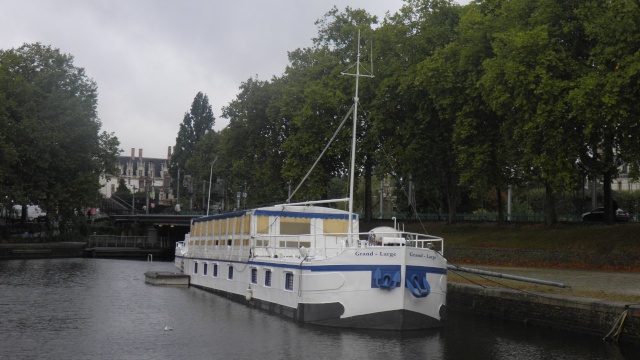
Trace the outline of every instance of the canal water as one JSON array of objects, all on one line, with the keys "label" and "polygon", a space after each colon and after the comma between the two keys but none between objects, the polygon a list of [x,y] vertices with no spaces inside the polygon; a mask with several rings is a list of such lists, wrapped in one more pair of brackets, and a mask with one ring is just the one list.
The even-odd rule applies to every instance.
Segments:
[{"label": "canal water", "polygon": [[157,287],[144,283],[144,271],[174,271],[173,263],[102,259],[0,260],[0,359],[253,359],[515,359],[640,359],[640,349],[607,344],[599,339],[546,329],[452,313],[444,329],[404,333],[343,330],[303,325],[232,302],[222,297],[194,288]]}]

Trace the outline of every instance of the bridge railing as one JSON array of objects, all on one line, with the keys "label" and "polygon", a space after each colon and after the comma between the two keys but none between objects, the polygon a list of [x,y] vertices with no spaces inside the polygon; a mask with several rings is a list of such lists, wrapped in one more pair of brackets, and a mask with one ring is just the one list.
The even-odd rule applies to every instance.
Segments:
[{"label": "bridge railing", "polygon": [[108,247],[131,248],[170,248],[174,247],[174,243],[163,237],[150,238],[146,236],[126,236],[104,235],[91,235],[87,241],[87,247]]}]

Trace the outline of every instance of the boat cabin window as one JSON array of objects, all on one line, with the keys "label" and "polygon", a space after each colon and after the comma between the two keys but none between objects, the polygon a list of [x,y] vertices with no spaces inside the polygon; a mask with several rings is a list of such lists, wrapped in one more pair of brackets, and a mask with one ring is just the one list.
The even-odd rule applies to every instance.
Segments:
[{"label": "boat cabin window", "polygon": [[348,220],[330,219],[323,219],[323,229],[324,233],[329,234],[348,234],[348,227],[349,223]]},{"label": "boat cabin window", "polygon": [[270,225],[269,220],[269,216],[257,216],[257,224],[256,233],[261,234],[268,234]]},{"label": "boat cabin window", "polygon": [[193,273],[196,274],[198,273],[198,263],[196,262],[194,262],[194,269]]},{"label": "boat cabin window", "polygon": [[207,274],[208,267],[208,263],[203,263],[203,276],[206,276]]},{"label": "boat cabin window", "polygon": [[218,264],[213,264],[213,268],[212,275],[214,277],[218,277]]},{"label": "boat cabin window", "polygon": [[233,267],[234,266],[230,265],[228,267],[228,279],[231,280],[233,279]]},{"label": "boat cabin window", "polygon": [[294,278],[294,274],[289,272],[285,274],[285,289],[291,291],[293,290]]},{"label": "boat cabin window", "polygon": [[310,234],[311,230],[311,219],[307,218],[296,218],[280,217],[280,234],[285,235],[293,235]]},{"label": "boat cabin window", "polygon": [[265,273],[265,286],[267,287],[271,287],[272,271],[270,270],[266,270]]},{"label": "boat cabin window", "polygon": [[252,268],[251,271],[251,283],[253,284],[257,284],[258,273],[258,269],[256,268]]}]

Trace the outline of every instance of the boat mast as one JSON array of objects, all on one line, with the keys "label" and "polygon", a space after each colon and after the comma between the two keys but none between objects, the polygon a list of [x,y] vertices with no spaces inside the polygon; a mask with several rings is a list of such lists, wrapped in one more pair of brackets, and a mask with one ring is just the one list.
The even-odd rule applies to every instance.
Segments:
[{"label": "boat mast", "polygon": [[356,137],[357,123],[357,113],[359,98],[358,99],[359,79],[361,76],[366,77],[373,77],[373,75],[366,75],[360,74],[360,30],[358,30],[357,54],[356,69],[356,73],[354,74],[343,72],[340,74],[355,76],[356,80],[355,89],[353,116],[352,139],[350,173],[349,205],[349,217],[348,221],[349,227],[348,242],[352,245],[353,227],[353,199],[355,172]]}]

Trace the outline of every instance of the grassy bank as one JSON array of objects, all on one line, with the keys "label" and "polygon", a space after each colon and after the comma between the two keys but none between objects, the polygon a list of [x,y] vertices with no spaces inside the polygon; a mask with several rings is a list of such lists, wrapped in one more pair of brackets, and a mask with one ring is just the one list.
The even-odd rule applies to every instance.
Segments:
[{"label": "grassy bank", "polygon": [[[454,256],[463,249],[472,254],[499,253],[513,254],[510,258],[498,257],[490,261],[475,262],[489,265],[538,267],[550,267],[593,270],[640,271],[640,223],[624,223],[613,225],[575,223],[571,224],[561,224],[553,228],[548,228],[541,224],[509,224],[499,227],[494,223],[462,223],[450,225],[442,222],[406,223],[404,229],[419,232],[427,231],[427,233],[445,238],[445,255]],[[640,296],[627,294],[622,292],[585,288],[559,288],[508,280],[457,273],[453,271],[448,276],[450,282],[467,283],[492,287],[504,287],[537,293],[545,293],[620,301],[630,303],[640,303]],[[558,254],[575,252],[584,256],[575,258],[571,261],[552,263],[541,254],[548,254],[549,258],[557,258]],[[593,258],[610,260],[607,266],[591,267]],[[474,262],[467,257],[461,257],[462,265],[474,266]],[[619,258],[621,266],[612,266]],[[534,261],[526,264],[517,262]]]},{"label": "grassy bank", "polygon": [[[636,250],[640,248],[640,223],[622,223],[614,225],[583,223],[560,224],[552,228],[548,228],[541,224],[508,224],[498,227],[496,223],[459,223],[450,225],[443,222],[409,222],[404,224],[405,230],[410,231],[420,232],[443,237],[447,247],[486,247],[495,248],[552,250],[557,249],[575,249],[610,252],[614,250],[619,251],[630,249]],[[392,222],[378,222],[373,225],[369,224],[362,224],[365,229],[382,225],[393,226]]]}]

